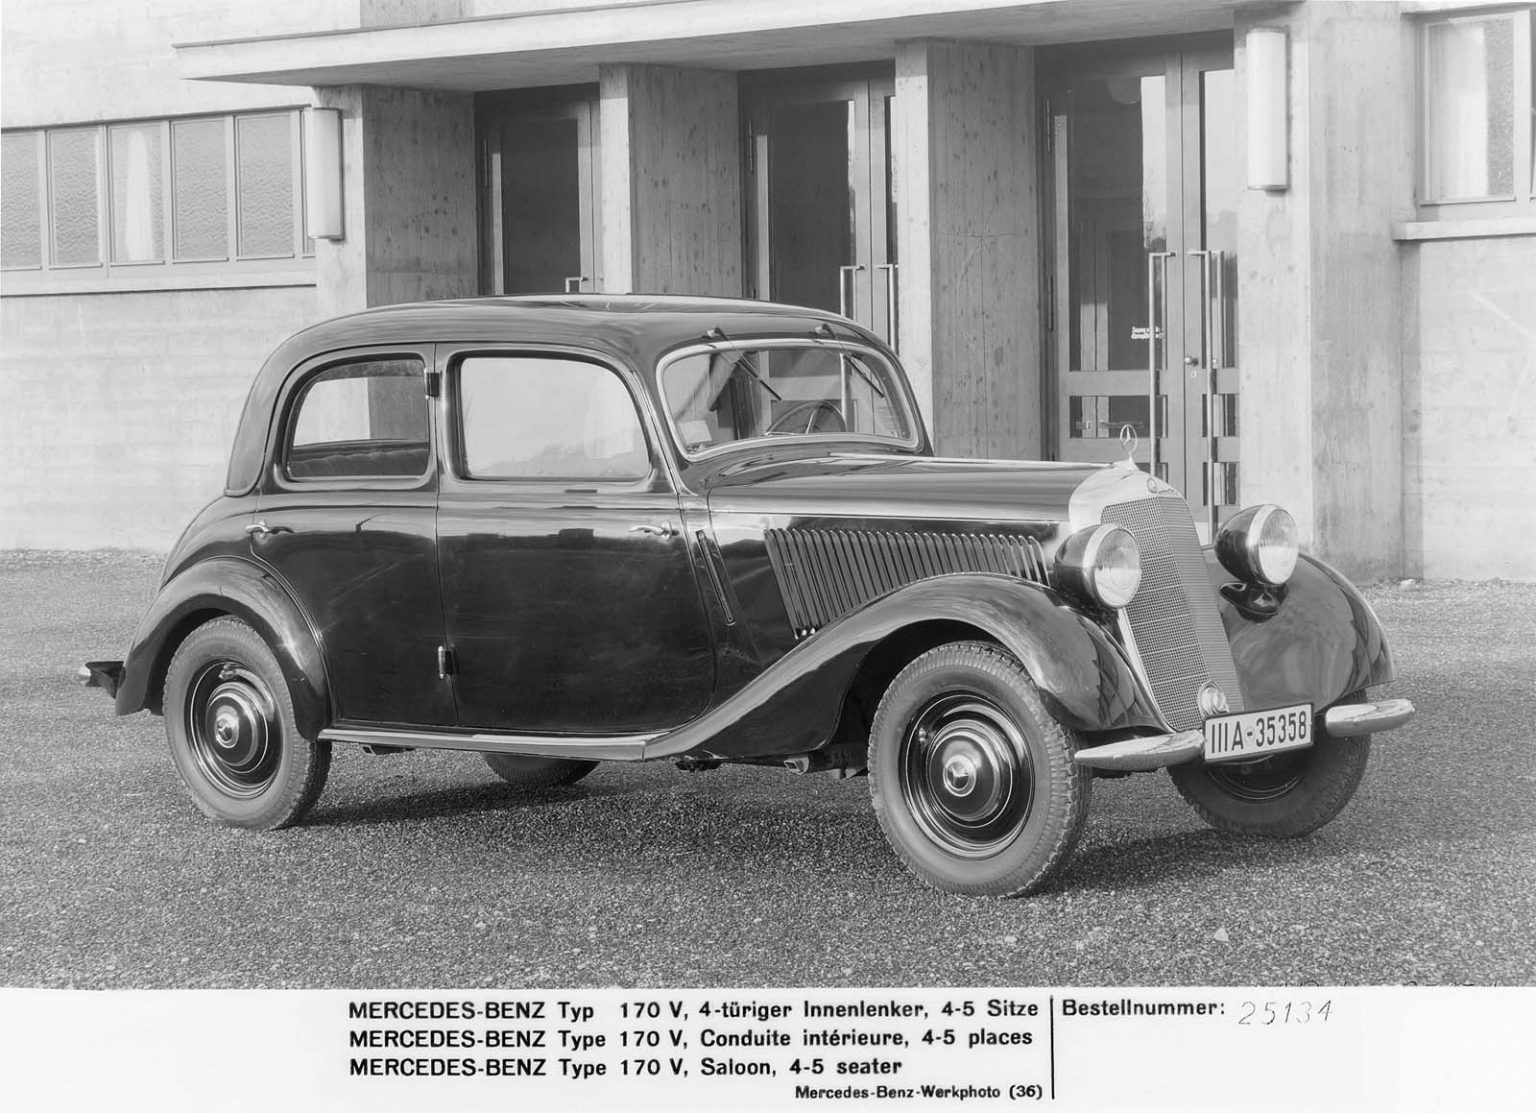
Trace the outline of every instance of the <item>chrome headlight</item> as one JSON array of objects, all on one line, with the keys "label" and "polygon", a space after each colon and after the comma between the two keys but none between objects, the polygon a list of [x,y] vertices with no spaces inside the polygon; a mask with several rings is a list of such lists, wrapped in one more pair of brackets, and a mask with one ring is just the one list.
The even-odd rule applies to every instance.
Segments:
[{"label": "chrome headlight", "polygon": [[1298,559],[1298,531],[1294,520],[1288,512],[1272,503],[1246,509],[1229,519],[1216,538],[1216,551],[1222,565],[1232,574],[1249,583],[1280,586],[1289,580]]},{"label": "chrome headlight", "polygon": [[1077,531],[1064,541],[1055,558],[1056,581],[1106,608],[1123,608],[1131,602],[1139,588],[1142,573],[1139,546],[1130,532],[1120,526],[1101,525]]}]

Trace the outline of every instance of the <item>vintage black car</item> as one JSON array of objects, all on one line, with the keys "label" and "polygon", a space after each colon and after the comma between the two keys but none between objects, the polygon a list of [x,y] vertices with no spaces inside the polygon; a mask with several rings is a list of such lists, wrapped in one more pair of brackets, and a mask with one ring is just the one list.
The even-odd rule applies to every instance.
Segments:
[{"label": "vintage black car", "polygon": [[430,747],[480,752],[501,777],[528,788],[572,784],[602,761],[666,760],[695,771],[735,762],[868,777],[876,815],[897,855],[926,882],[956,893],[1012,896],[1036,889],[1066,863],[1084,823],[1094,777],[1165,768],[1199,815],[1226,832],[1296,837],[1329,822],[1351,798],[1366,766],[1370,734],[1407,721],[1408,701],[1370,702],[1365,691],[1392,679],[1392,658],[1372,609],[1336,571],[1298,553],[1294,521],[1272,504],[1244,510],[1204,549],[1181,495],[1136,467],[936,458],[895,355],[869,333],[837,315],[758,302],[699,298],[574,296],[450,301],[373,310],[313,326],[282,344],[256,377],[235,437],[225,490],[184,532],[124,662],[90,662],[83,676],[115,695],[117,713],[162,712],[175,765],[200,809],[228,825],[272,829],[296,822],[322,792],[334,742],[383,753]]}]

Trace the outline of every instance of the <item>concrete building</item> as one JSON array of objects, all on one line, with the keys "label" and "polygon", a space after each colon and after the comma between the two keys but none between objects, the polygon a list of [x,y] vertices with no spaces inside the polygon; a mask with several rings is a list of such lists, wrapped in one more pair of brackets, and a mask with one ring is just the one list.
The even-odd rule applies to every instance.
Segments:
[{"label": "concrete building", "polygon": [[1536,466],[1536,93],[1531,5],[1304,0],[334,0],[282,8],[187,0],[4,2],[0,547],[168,547],[189,513],[218,490],[232,427],[254,367],[281,337],[323,316],[401,300],[562,289],[740,294],[842,309],[898,346],[944,454],[1119,459],[1124,424],[1139,433],[1138,457],[1185,491],[1203,521],[1264,500],[1295,512],[1307,547],[1355,575],[1536,579],[1536,502],[1524,484]]}]

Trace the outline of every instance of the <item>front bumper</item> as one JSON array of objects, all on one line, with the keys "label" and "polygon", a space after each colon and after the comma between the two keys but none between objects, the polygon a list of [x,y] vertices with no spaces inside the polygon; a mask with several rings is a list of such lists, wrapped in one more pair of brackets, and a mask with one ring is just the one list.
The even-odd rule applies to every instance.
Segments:
[{"label": "front bumper", "polygon": [[92,661],[84,664],[76,673],[76,679],[85,686],[103,689],[108,696],[115,697],[118,689],[121,684],[124,671],[124,661]]},{"label": "front bumper", "polygon": [[[1124,772],[1147,771],[1200,759],[1204,749],[1204,731],[1192,730],[1163,735],[1135,738],[1082,749],[1073,756],[1077,764],[1107,771]],[[1390,730],[1405,724],[1413,717],[1415,710],[1411,702],[1403,698],[1366,703],[1337,705],[1327,710],[1321,718],[1324,731],[1334,739],[1352,738]]]}]

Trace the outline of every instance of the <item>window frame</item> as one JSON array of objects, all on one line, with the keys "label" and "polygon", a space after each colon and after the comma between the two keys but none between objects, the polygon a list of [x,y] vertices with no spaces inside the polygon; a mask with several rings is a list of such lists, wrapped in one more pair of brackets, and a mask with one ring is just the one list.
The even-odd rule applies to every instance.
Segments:
[{"label": "window frame", "polygon": [[[1533,39],[1533,15],[1530,6],[1499,6],[1434,14],[1416,20],[1414,57],[1416,70],[1415,199],[1421,221],[1451,221],[1490,218],[1528,218],[1536,216],[1536,133],[1536,86],[1532,79],[1536,43]],[[1431,103],[1435,90],[1431,87],[1430,28],[1455,24],[1484,22],[1503,18],[1511,23],[1512,45],[1511,81],[1512,89],[1511,134],[1512,192],[1472,198],[1435,199],[1428,195],[1431,161],[1434,156],[1430,135]]]},{"label": "window frame", "polygon": [[[438,363],[444,371],[444,419],[447,423],[446,456],[447,469],[454,482],[473,489],[493,485],[543,491],[576,489],[595,492],[647,492],[672,483],[657,434],[651,400],[642,388],[633,369],[598,352],[583,349],[519,344],[511,347],[479,346],[456,348]],[[643,437],[649,469],[640,477],[531,476],[475,476],[470,474],[465,456],[461,369],[465,360],[479,358],[561,360],[595,366],[614,376],[628,394]]]},{"label": "window frame", "polygon": [[[267,474],[269,486],[275,491],[343,491],[418,490],[434,485],[438,473],[437,456],[437,420],[431,398],[427,395],[427,377],[435,366],[431,346],[357,349],[324,355],[301,365],[291,373],[284,387],[267,445]],[[425,471],[413,476],[294,476],[289,472],[288,463],[301,406],[311,384],[326,372],[349,365],[407,360],[417,362],[427,429],[427,457]]]},{"label": "window frame", "polygon": [[[857,442],[866,445],[900,451],[916,451],[922,444],[922,418],[908,381],[893,361],[877,348],[858,340],[838,338],[795,337],[745,338],[687,344],[668,352],[659,360],[655,371],[657,395],[664,422],[680,457],[689,463],[695,463],[745,447],[761,449],[766,444],[789,446]],[[666,375],[672,364],[697,355],[723,351],[760,350],[773,348],[827,348],[846,351],[883,364],[900,400],[909,430],[905,438],[848,432],[799,434],[779,437],[759,436],[729,441],[690,453],[678,424],[667,392]]]},{"label": "window frame", "polygon": [[[181,283],[196,286],[246,279],[261,284],[285,280],[313,283],[315,246],[308,233],[303,192],[305,180],[302,104],[234,112],[193,114],[173,117],[129,118],[53,126],[4,129],[5,136],[27,135],[35,145],[38,170],[36,205],[40,232],[40,251],[35,263],[0,267],[6,277],[7,294],[68,292],[74,286],[126,283],[151,283],[150,288],[178,288]],[[244,117],[289,117],[293,219],[290,251],[282,254],[239,254],[239,184],[236,145],[239,120]],[[175,124],[219,120],[223,125],[225,176],[225,252],[217,256],[180,258],[176,257]],[[111,139],[115,129],[145,125],[157,128],[161,145],[160,194],[161,239],[158,259],[116,260],[112,257],[118,228]],[[72,132],[94,132],[96,148],[97,261],[93,263],[58,263],[54,261],[55,222],[52,183],[52,135]]]}]

